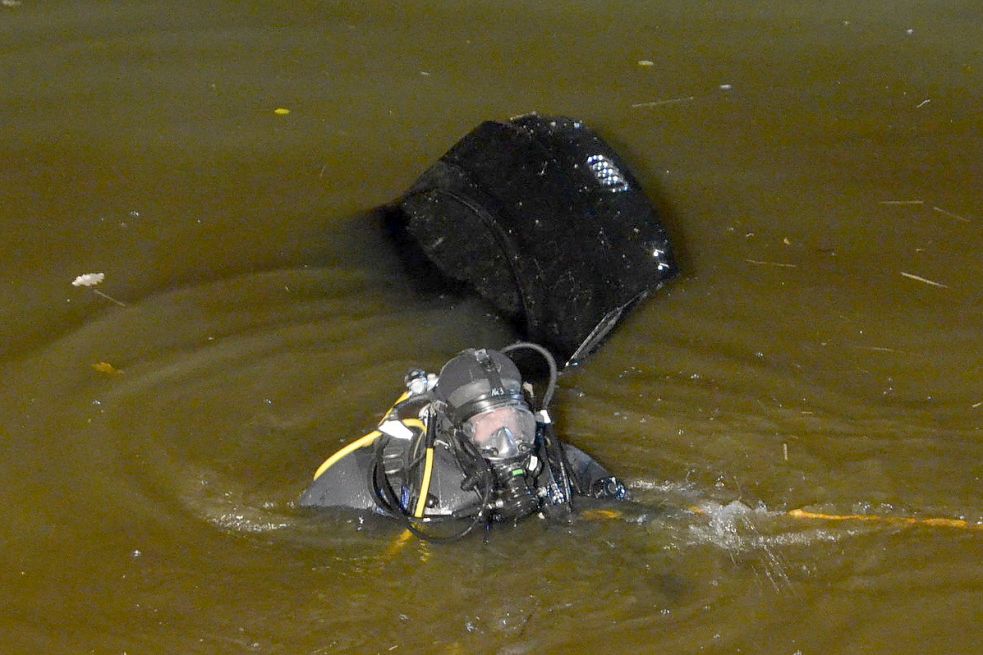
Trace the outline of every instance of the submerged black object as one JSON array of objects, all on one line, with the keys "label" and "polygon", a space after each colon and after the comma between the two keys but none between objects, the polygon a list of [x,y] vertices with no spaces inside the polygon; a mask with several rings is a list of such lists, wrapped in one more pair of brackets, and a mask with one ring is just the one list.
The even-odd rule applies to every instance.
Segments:
[{"label": "submerged black object", "polygon": [[462,139],[418,179],[398,204],[406,232],[444,275],[469,285],[517,323],[525,338],[546,344],[562,363],[574,364],[594,351],[627,310],[674,275],[676,268],[666,231],[632,173],[614,150],[581,122],[567,118],[530,114],[504,122],[484,122]]}]

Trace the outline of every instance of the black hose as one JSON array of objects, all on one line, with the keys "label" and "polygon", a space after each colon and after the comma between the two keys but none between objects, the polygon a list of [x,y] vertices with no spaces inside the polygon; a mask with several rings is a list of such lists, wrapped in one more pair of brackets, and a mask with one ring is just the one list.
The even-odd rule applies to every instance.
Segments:
[{"label": "black hose", "polygon": [[463,530],[446,536],[430,534],[422,530],[414,525],[414,518],[405,511],[397,498],[386,477],[383,462],[384,443],[386,439],[381,439],[376,443],[375,456],[369,472],[369,479],[374,501],[383,512],[401,520],[405,528],[422,540],[435,543],[446,543],[460,540],[470,533],[483,519],[491,497],[493,487],[490,466],[485,477],[484,490],[479,508],[472,520]]},{"label": "black hose", "polygon": [[535,351],[545,359],[549,368],[550,376],[549,383],[546,391],[543,395],[540,410],[547,410],[556,389],[558,377],[558,369],[555,359],[551,353],[541,345],[529,342],[517,342],[505,347],[500,351],[504,354],[517,350],[526,349]]},{"label": "black hose", "polygon": [[[385,514],[398,518],[400,514],[397,510],[399,505],[385,476],[384,467],[382,467],[385,442],[388,438],[384,436],[377,440],[374,448],[373,461],[368,471],[368,483],[377,507]],[[382,469],[382,477],[378,474]]]},{"label": "black hose", "polygon": [[[561,442],[556,437],[552,424],[548,424],[545,429],[547,441],[547,451],[552,450],[558,466],[563,487],[563,491],[565,498],[565,503],[570,511],[573,511],[572,488],[571,478],[567,469],[567,462],[565,453]],[[578,491],[580,491],[578,483]]]},{"label": "black hose", "polygon": [[[573,508],[571,479],[567,469],[566,458],[562,445],[556,437],[551,422],[546,427],[545,441],[547,452],[558,470],[566,503],[571,512]],[[547,412],[557,386],[558,376],[558,371],[555,359],[551,353],[541,345],[529,342],[518,342],[502,348],[502,352],[506,354],[514,350],[527,349],[535,351],[545,359],[548,365],[550,373],[549,384],[542,400],[540,409]]]}]

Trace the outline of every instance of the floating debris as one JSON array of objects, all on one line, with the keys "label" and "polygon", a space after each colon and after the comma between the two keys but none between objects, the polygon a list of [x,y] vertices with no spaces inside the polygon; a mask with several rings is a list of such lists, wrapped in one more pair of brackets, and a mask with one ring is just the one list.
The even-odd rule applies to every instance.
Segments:
[{"label": "floating debris", "polygon": [[944,284],[916,275],[904,272],[900,272],[900,275],[907,278],[940,288],[948,288],[948,286]]},{"label": "floating debris", "polygon": [[964,217],[948,211],[937,206],[933,206],[932,209],[936,212],[963,222],[969,223],[972,222],[970,219]]},{"label": "floating debris", "polygon": [[760,260],[748,259],[744,259],[745,262],[757,265],[764,265],[777,267],[790,268],[797,268],[796,264],[785,263],[765,261]]},{"label": "floating debris", "polygon": [[280,107],[274,110],[274,114],[278,115],[279,116],[284,116],[290,114],[291,109]]},{"label": "floating debris", "polygon": [[89,288],[93,293],[110,301],[122,307],[126,306],[124,303],[93,287],[104,281],[105,277],[105,273],[87,273],[76,277],[72,282],[72,286]]},{"label": "floating debris", "polygon": [[650,67],[655,65],[654,61],[648,60],[640,60],[636,63],[640,66],[645,67]]},{"label": "floating debris", "polygon": [[102,361],[97,363],[92,364],[92,368],[97,372],[112,376],[118,376],[123,374],[123,371],[115,367],[111,364],[107,362]]},{"label": "floating debris", "polygon": [[917,105],[914,108],[919,109],[928,104],[931,102],[931,99],[925,99]]},{"label": "floating debris", "polygon": [[897,206],[912,205],[923,205],[925,201],[921,200],[884,200],[877,203],[883,205],[893,205]]},{"label": "floating debris", "polygon": [[688,102],[695,100],[695,96],[688,96],[682,97],[640,103],[636,103],[631,105],[632,108],[643,108]]},{"label": "floating debris", "polygon": [[877,352],[900,353],[908,354],[901,351],[893,348],[876,346],[854,346],[856,348],[864,350],[868,350]]},{"label": "floating debris", "polygon": [[79,286],[91,287],[99,284],[105,280],[105,273],[87,273],[76,277],[72,282],[72,286],[81,287]]}]

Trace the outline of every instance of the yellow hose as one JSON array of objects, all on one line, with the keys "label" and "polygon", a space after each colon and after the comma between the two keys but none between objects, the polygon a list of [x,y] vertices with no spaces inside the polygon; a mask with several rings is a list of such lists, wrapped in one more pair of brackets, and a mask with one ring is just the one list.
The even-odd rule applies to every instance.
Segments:
[{"label": "yellow hose", "polygon": [[408,427],[415,427],[423,431],[427,430],[422,420],[418,419],[404,419],[399,422]]},{"label": "yellow hose", "polygon": [[396,407],[410,396],[410,392],[406,391],[397,398],[397,399],[389,409],[384,416],[384,420],[394,411]]},{"label": "yellow hose", "polygon": [[429,491],[433,466],[434,452],[433,446],[426,449],[426,455],[424,471],[419,496],[414,514],[415,518],[423,518]]},{"label": "yellow hose", "polygon": [[335,453],[322,463],[315,473],[313,479],[316,480],[326,471],[339,460],[350,453],[360,448],[371,445],[382,433],[376,430],[368,434],[347,445]]},{"label": "yellow hose", "polygon": [[[382,434],[379,430],[375,430],[345,446],[332,455],[319,466],[312,479],[316,480],[326,471],[339,460],[345,456],[358,449],[372,444]],[[390,416],[397,406],[409,397],[410,393],[408,391],[400,395],[384,416],[383,422]],[[407,419],[400,422],[405,425],[425,429],[422,421],[418,419]]]}]

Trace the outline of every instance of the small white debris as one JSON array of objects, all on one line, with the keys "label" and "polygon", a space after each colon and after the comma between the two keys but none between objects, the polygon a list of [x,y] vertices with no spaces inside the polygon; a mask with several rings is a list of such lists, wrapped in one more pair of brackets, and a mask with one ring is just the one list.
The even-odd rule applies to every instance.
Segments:
[{"label": "small white debris", "polygon": [[732,85],[728,83],[723,84],[719,85],[719,89],[725,91],[729,91],[733,89]]},{"label": "small white debris", "polygon": [[948,286],[944,284],[916,275],[904,272],[900,272],[900,275],[907,278],[933,286],[940,288],[948,288]]},{"label": "small white debris", "polygon": [[640,60],[637,62],[639,66],[646,67],[654,66],[655,65],[653,61],[649,60]]},{"label": "small white debris", "polygon": [[955,219],[959,221],[968,223],[972,220],[959,215],[948,211],[937,206],[933,206],[933,211],[937,212]]},{"label": "small white debris", "polygon": [[73,280],[72,285],[76,287],[85,287],[90,288],[93,293],[108,300],[121,307],[126,307],[125,303],[122,302],[97,289],[91,288],[103,282],[105,278],[105,273],[89,273],[78,276]]},{"label": "small white debris", "polygon": [[688,102],[695,100],[695,96],[686,96],[684,97],[680,97],[648,102],[635,103],[631,105],[631,108],[642,108],[681,103]]},{"label": "small white debris", "polygon": [[746,262],[756,265],[771,266],[785,268],[797,268],[796,264],[776,262],[759,260],[751,259],[745,259]]},{"label": "small white debris", "polygon": [[86,274],[80,275],[73,280],[72,286],[79,287],[91,287],[100,284],[105,278],[105,273],[88,273]]}]

